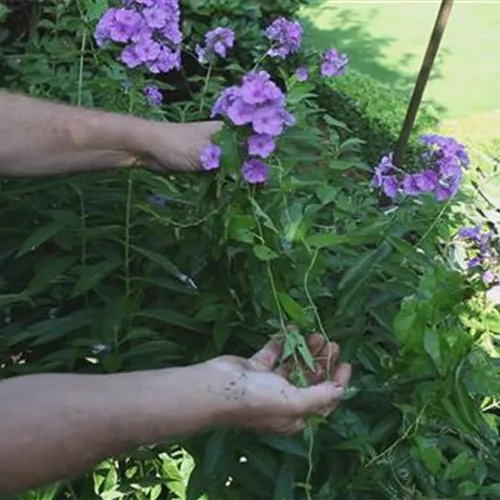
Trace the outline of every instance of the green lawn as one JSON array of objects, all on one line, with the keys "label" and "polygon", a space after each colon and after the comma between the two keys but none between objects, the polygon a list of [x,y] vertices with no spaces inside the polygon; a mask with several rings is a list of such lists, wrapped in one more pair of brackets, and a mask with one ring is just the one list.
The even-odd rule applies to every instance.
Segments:
[{"label": "green lawn", "polygon": [[[348,53],[353,67],[391,84],[410,89],[419,68],[439,6],[440,1],[414,0],[385,1],[369,0],[312,0],[311,5],[302,12],[308,37],[319,48],[334,46]],[[441,51],[424,97],[442,108],[444,117],[454,120],[500,111],[500,1],[470,0],[456,0],[442,44]]]}]

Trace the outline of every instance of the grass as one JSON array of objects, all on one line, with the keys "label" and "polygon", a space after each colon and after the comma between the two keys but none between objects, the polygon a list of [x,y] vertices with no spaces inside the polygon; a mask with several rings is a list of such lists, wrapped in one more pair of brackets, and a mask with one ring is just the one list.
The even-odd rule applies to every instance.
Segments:
[{"label": "grass", "polygon": [[[500,139],[500,0],[455,0],[438,57],[423,99],[433,103],[440,112],[442,132],[453,134],[474,149],[488,151],[495,142],[497,152]],[[350,65],[358,70],[410,93],[414,84],[440,4],[440,0],[311,0],[311,4],[302,13],[308,40],[318,48],[336,47],[350,55]]]},{"label": "grass", "polygon": [[[335,46],[349,53],[352,67],[390,84],[410,89],[420,66],[436,16],[440,1],[408,0],[391,1],[375,0],[312,0],[311,5],[303,11],[309,40],[319,48]],[[500,110],[500,95],[499,89],[500,72],[500,1],[486,3],[480,0],[456,1],[443,40],[439,55],[425,96],[439,105],[448,117],[454,118],[474,113],[482,113]]]}]

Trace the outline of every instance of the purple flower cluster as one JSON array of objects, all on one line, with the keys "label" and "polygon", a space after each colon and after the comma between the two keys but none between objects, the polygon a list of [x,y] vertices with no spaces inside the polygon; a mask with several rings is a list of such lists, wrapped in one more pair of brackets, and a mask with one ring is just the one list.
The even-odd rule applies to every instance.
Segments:
[{"label": "purple flower cluster", "polygon": [[272,57],[277,57],[282,59],[286,59],[291,54],[298,52],[302,43],[303,29],[300,23],[296,21],[290,21],[282,17],[275,20],[266,30],[266,36],[271,43],[271,47],[267,53]]},{"label": "purple flower cluster", "polygon": [[341,75],[346,72],[349,60],[347,55],[340,53],[336,48],[330,48],[323,56],[321,66],[321,72],[322,76],[327,77],[332,77]]},{"label": "purple flower cluster", "polygon": [[[276,137],[282,134],[286,126],[291,126],[295,124],[295,118],[286,110],[286,99],[284,94],[281,90],[271,79],[269,74],[263,71],[249,73],[244,77],[241,85],[228,88],[221,93],[212,110],[212,118],[220,115],[225,116],[236,126],[251,126],[252,133],[248,141],[248,152],[250,156],[265,158],[269,157],[274,151],[276,147]],[[258,160],[253,159],[246,162],[242,170],[245,179],[251,183],[262,183],[268,178],[268,167]]]},{"label": "purple flower cluster", "polygon": [[143,93],[147,100],[150,105],[156,107],[161,105],[163,101],[163,96],[159,88],[156,85],[151,84],[144,86]]},{"label": "purple flower cluster", "polygon": [[468,261],[468,268],[471,269],[482,268],[483,272],[482,276],[483,282],[487,285],[489,285],[500,281],[498,277],[491,268],[499,260],[495,257],[492,245],[493,232],[483,232],[480,226],[474,226],[476,227],[464,228],[459,231],[459,236],[470,244],[470,249],[474,256]]},{"label": "purple flower cluster", "polygon": [[423,135],[420,140],[428,147],[427,151],[423,154],[422,161],[424,168],[419,172],[411,174],[404,174],[394,165],[392,152],[384,157],[375,169],[374,184],[376,188],[381,188],[386,195],[394,200],[400,192],[406,196],[416,197],[426,193],[433,193],[437,201],[443,201],[455,196],[460,187],[464,169],[469,165],[469,158],[463,145],[459,144],[455,139],[436,135]]},{"label": "purple flower cluster", "polygon": [[204,46],[197,45],[195,50],[200,63],[205,64],[212,58],[218,56],[222,58],[226,57],[228,49],[230,49],[234,46],[235,40],[235,35],[232,29],[219,27],[206,33]]},{"label": "purple flower cluster", "polygon": [[111,8],[107,10],[99,22],[95,32],[95,38],[98,46],[102,48],[110,41],[124,45],[121,54],[121,60],[128,68],[145,67],[152,73],[166,73],[174,69],[181,69],[181,50],[182,34],[180,28],[180,11],[178,0],[128,0],[123,8]]}]

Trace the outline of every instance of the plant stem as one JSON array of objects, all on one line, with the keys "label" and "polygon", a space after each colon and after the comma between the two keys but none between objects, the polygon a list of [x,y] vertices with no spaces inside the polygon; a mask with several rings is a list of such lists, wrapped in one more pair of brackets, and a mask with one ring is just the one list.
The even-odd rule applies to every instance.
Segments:
[{"label": "plant stem", "polygon": [[[130,168],[127,174],[127,192],[126,207],[125,230],[125,291],[126,297],[130,297],[131,287],[130,264],[130,256],[131,234],[130,228],[131,226],[131,212],[132,198],[133,184],[132,171]],[[133,114],[134,100],[134,88],[132,84],[130,89],[129,114]]]},{"label": "plant stem", "polygon": [[213,68],[213,62],[210,62],[209,68],[207,74],[205,78],[204,88],[202,94],[199,112],[202,113],[204,108],[206,96],[208,89],[208,87]]}]

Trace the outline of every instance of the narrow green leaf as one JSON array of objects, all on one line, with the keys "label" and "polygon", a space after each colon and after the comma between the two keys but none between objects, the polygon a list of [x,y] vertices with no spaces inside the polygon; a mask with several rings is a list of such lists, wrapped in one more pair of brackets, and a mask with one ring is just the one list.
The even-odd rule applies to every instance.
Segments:
[{"label": "narrow green leaf", "polygon": [[170,274],[174,276],[183,282],[186,282],[186,276],[168,259],[164,256],[156,252],[139,247],[135,246],[130,247],[139,253],[153,262],[157,264]]},{"label": "narrow green leaf", "polygon": [[29,284],[24,293],[29,296],[36,295],[43,291],[60,276],[66,272],[78,259],[75,257],[57,257],[55,258],[49,258],[46,263],[38,272]]},{"label": "narrow green leaf", "polygon": [[270,261],[279,258],[279,254],[265,246],[261,245],[253,246],[253,250],[254,254],[259,260],[264,261]]},{"label": "narrow green leaf", "polygon": [[273,496],[273,500],[295,500],[294,489],[294,485],[295,481],[294,470],[290,465],[289,462],[285,462],[285,463],[281,468],[279,473],[276,479]]},{"label": "narrow green leaf", "polygon": [[272,220],[269,216],[260,206],[254,198],[250,198],[250,200],[253,206],[255,213],[258,217],[262,218],[264,222],[264,225],[270,229],[277,234],[280,234],[278,229],[276,227]]},{"label": "narrow green leaf", "polygon": [[82,269],[82,274],[74,288],[71,298],[77,297],[86,293],[97,285],[119,267],[122,263],[118,260],[112,261],[105,261],[94,265],[88,266]]},{"label": "narrow green leaf", "polygon": [[164,308],[166,309],[148,309],[137,313],[137,316],[144,317],[157,320],[170,325],[177,326],[201,333],[207,333],[203,323],[199,322],[188,316],[176,311]]},{"label": "narrow green leaf", "polygon": [[17,258],[29,252],[34,250],[47,241],[52,238],[56,235],[63,230],[66,224],[59,222],[53,222],[38,228],[22,243],[20,248],[17,254]]},{"label": "narrow green leaf", "polygon": [[339,291],[345,290],[346,288],[354,286],[357,282],[366,280],[370,273],[372,267],[380,258],[382,254],[381,249],[379,248],[367,254],[363,257],[353,266],[347,270],[338,286]]},{"label": "narrow green leaf", "polygon": [[306,328],[308,323],[307,317],[302,307],[291,297],[286,293],[282,292],[278,293],[278,297],[281,304],[286,313],[290,316],[290,318],[294,321],[300,326]]}]

